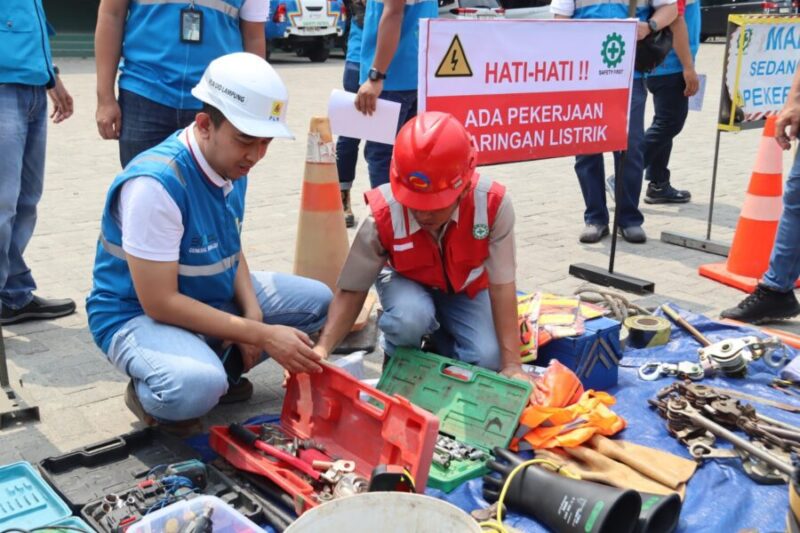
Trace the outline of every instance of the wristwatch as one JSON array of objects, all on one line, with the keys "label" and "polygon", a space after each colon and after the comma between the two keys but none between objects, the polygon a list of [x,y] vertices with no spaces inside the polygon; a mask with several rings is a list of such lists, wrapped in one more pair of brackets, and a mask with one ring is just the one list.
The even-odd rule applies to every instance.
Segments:
[{"label": "wristwatch", "polygon": [[658,31],[658,23],[653,19],[649,19],[647,22],[649,27],[652,33],[653,32],[654,33]]},{"label": "wristwatch", "polygon": [[368,77],[369,81],[375,81],[384,80],[386,77],[386,75],[375,68],[374,67],[369,70]]}]

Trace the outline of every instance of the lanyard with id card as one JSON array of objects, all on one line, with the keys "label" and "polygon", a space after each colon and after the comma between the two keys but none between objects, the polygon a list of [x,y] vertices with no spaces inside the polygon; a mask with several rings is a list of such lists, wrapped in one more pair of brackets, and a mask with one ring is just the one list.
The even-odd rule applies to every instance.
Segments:
[{"label": "lanyard with id card", "polygon": [[192,0],[189,7],[185,8],[180,11],[180,40],[184,43],[199,43],[202,41],[203,21],[203,13],[195,9],[194,0]]}]

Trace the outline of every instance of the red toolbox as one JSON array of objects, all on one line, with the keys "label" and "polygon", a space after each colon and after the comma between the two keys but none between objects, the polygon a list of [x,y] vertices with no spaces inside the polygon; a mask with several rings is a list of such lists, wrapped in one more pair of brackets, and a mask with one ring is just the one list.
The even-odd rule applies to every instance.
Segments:
[{"label": "red toolbox", "polygon": [[[379,464],[400,465],[410,472],[415,481],[416,490],[421,493],[425,490],[439,425],[438,418],[399,396],[390,396],[357,380],[344,371],[330,365],[325,365],[322,374],[295,374],[288,380],[280,421],[281,428],[289,435],[303,439],[313,439],[325,447],[324,455],[331,458],[356,461],[356,473],[369,480],[372,470]],[[294,498],[296,512],[300,514],[320,503],[313,486],[308,479],[286,463],[267,456],[233,438],[225,426],[215,426],[210,429],[210,447],[238,469],[268,477]],[[308,460],[325,458],[320,451],[311,450],[300,458]],[[258,432],[258,426],[250,426],[252,430]]]}]

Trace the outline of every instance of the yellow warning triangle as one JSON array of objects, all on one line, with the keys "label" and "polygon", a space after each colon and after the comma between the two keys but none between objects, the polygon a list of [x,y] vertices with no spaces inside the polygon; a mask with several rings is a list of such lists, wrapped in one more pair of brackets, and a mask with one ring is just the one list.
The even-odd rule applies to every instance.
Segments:
[{"label": "yellow warning triangle", "polygon": [[457,34],[455,35],[435,74],[436,77],[471,77],[473,74],[462,45]]}]

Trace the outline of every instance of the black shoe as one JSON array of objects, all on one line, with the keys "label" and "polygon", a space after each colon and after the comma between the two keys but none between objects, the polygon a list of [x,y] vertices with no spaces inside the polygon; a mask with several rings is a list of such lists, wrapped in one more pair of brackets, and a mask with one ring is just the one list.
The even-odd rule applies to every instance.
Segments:
[{"label": "black shoe", "polygon": [[609,234],[609,229],[607,225],[587,224],[579,236],[579,241],[582,243],[596,243]]},{"label": "black shoe", "polygon": [[203,432],[203,427],[202,420],[198,418],[175,422],[160,422],[145,411],[136,393],[132,379],[127,385],[124,396],[124,403],[135,416],[148,427],[157,427],[167,433],[183,438]]},{"label": "black shoe", "polygon": [[245,378],[240,378],[236,384],[229,382],[229,387],[227,392],[219,400],[219,404],[227,404],[243,402],[248,400],[252,397],[254,389],[252,382]]},{"label": "black shoe", "polygon": [[70,299],[46,299],[34,295],[30,303],[19,309],[13,309],[3,306],[0,312],[0,325],[9,325],[29,320],[48,319],[56,318],[68,315],[75,312],[76,306],[74,301]]},{"label": "black shoe", "polygon": [[754,324],[758,324],[772,321],[792,318],[800,314],[800,305],[793,291],[779,292],[759,284],[754,292],[748,296],[735,307],[723,311],[720,316],[726,318]]},{"label": "black shoe", "polygon": [[673,188],[669,182],[656,186],[652,182],[648,184],[644,202],[650,204],[683,203],[688,203],[691,199],[691,193],[687,190],[680,190]]},{"label": "black shoe", "polygon": [[639,244],[645,243],[647,239],[645,232],[641,226],[631,226],[624,228],[619,228],[619,232],[626,241],[630,243]]}]

